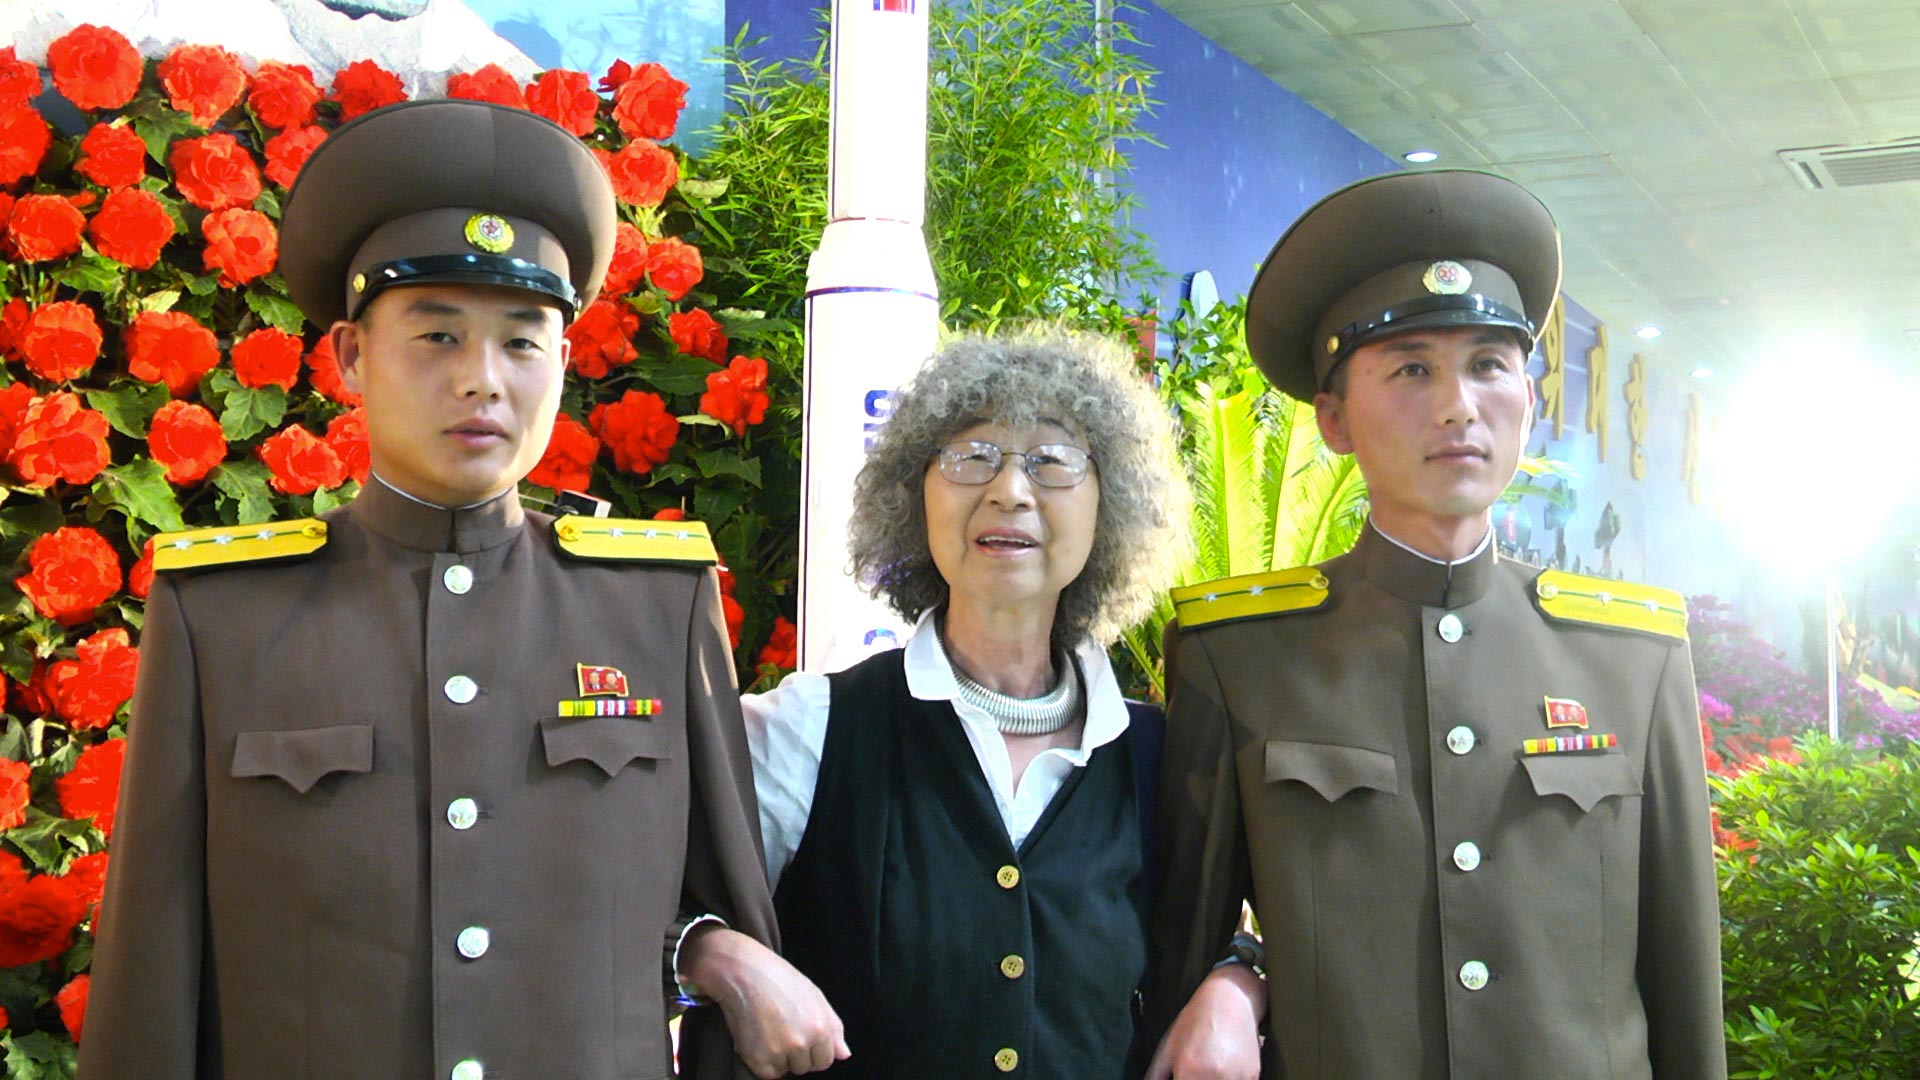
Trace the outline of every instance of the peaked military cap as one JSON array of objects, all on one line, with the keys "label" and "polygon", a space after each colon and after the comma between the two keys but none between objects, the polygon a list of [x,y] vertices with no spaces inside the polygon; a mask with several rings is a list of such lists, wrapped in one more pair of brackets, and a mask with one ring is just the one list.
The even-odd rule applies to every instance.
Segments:
[{"label": "peaked military cap", "polygon": [[1495,174],[1464,170],[1432,170],[1389,174],[1360,181],[1324,198],[1293,223],[1268,255],[1250,293],[1245,333],[1251,356],[1273,384],[1289,396],[1308,402],[1356,347],[1385,335],[1417,328],[1478,325],[1508,327],[1520,333],[1529,351],[1558,295],[1561,267],[1559,234],[1548,208],[1523,187]]},{"label": "peaked military cap", "polygon": [[280,264],[290,295],[309,320],[324,330],[337,320],[355,318],[380,291],[398,285],[437,283],[493,284],[529,290],[557,301],[568,320],[597,295],[613,253],[616,219],[611,181],[581,140],[551,121],[525,110],[469,100],[440,99],[408,102],[373,111],[340,127],[309,157],[290,192],[281,221]]}]

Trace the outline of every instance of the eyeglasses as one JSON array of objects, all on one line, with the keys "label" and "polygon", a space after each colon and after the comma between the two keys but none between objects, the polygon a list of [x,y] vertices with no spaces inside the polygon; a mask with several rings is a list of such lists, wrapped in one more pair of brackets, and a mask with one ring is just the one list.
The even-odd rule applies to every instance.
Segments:
[{"label": "eyeglasses", "polygon": [[936,460],[941,473],[950,482],[965,485],[983,485],[992,481],[999,473],[1006,458],[1019,457],[1023,459],[1023,471],[1035,485],[1052,488],[1070,488],[1078,485],[1086,478],[1093,460],[1090,453],[1070,444],[1049,444],[1031,447],[1027,452],[1005,451],[995,444],[977,441],[962,441],[949,444],[938,451]]}]

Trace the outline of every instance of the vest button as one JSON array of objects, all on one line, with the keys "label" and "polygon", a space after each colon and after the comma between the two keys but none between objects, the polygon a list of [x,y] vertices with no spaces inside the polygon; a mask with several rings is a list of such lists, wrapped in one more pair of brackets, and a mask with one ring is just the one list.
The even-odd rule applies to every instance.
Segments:
[{"label": "vest button", "polygon": [[1018,885],[1020,878],[1020,871],[1012,865],[1004,865],[996,872],[996,881],[1002,889],[1011,889]]},{"label": "vest button", "polygon": [[1470,991],[1477,991],[1483,988],[1488,984],[1490,976],[1488,969],[1484,963],[1476,960],[1464,963],[1459,972],[1459,979],[1462,985]]},{"label": "vest button", "polygon": [[1022,957],[1010,954],[1003,958],[999,965],[1001,973],[1009,980],[1018,979],[1025,973],[1025,962]]},{"label": "vest button", "polygon": [[471,569],[464,565],[454,565],[446,569],[443,575],[443,583],[447,590],[456,595],[463,595],[469,592],[474,583],[474,575]]},{"label": "vest button", "polygon": [[455,1064],[450,1073],[451,1080],[483,1080],[484,1070],[480,1062],[472,1059],[466,1059]]},{"label": "vest button", "polygon": [[1476,869],[1481,863],[1481,852],[1477,844],[1471,841],[1464,841],[1456,846],[1452,855],[1452,860],[1459,870],[1466,872],[1470,872]]},{"label": "vest button", "polygon": [[1460,641],[1464,633],[1464,623],[1457,615],[1448,612],[1438,620],[1437,631],[1442,640],[1450,644]]},{"label": "vest button", "polygon": [[1472,751],[1477,741],[1475,734],[1472,729],[1464,725],[1459,725],[1448,731],[1446,738],[1446,744],[1450,752],[1456,755],[1464,755]]},{"label": "vest button", "polygon": [[993,1060],[995,1066],[1001,1073],[1010,1073],[1018,1067],[1019,1057],[1017,1051],[1011,1048],[1002,1048],[995,1053]]}]

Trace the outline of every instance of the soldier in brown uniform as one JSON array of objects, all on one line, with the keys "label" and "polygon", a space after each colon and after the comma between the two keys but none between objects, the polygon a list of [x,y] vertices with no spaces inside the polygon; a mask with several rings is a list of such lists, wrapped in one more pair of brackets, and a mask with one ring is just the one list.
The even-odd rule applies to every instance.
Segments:
[{"label": "soldier in brown uniform", "polygon": [[1163,868],[1148,1001],[1174,1067],[1205,1060],[1204,998],[1174,1016],[1225,955],[1246,899],[1263,931],[1269,1029],[1260,1071],[1290,1078],[1708,1078],[1725,1076],[1716,898],[1705,777],[1682,598],[1665,590],[1543,571],[1500,557],[1491,542],[1489,508],[1514,473],[1535,405],[1524,361],[1558,294],[1559,237],[1547,209],[1523,189],[1491,174],[1439,171],[1378,177],[1329,196],[1295,224],[1269,256],[1251,294],[1247,334],[1252,355],[1279,390],[1314,405],[1328,446],[1355,455],[1371,491],[1372,517],[1353,552],[1320,565],[1177,589],[1178,628],[1169,633],[1169,714],[1161,804]]},{"label": "soldier in brown uniform", "polygon": [[701,526],[550,517],[522,510],[514,488],[540,456],[558,404],[567,348],[561,329],[596,293],[610,259],[616,218],[608,179],[577,138],[531,113],[465,101],[431,101],[384,109],[340,128],[308,163],[286,206],[282,265],[291,293],[313,323],[331,328],[345,382],[365,397],[374,476],[355,502],[320,518],[169,535],[157,545],[114,858],[101,918],[81,1075],[89,1080],[204,1077],[510,1078],[671,1076],[662,952],[674,948],[677,911],[713,912],[767,943],[774,937],[747,757],[710,545]]}]

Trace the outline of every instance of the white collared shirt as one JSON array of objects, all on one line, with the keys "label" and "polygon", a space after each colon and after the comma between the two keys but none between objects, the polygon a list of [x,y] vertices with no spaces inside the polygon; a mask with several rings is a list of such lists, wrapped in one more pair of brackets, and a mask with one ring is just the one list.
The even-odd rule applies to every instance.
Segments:
[{"label": "white collared shirt", "polygon": [[1421,551],[1387,533],[1377,525],[1370,522],[1372,528],[1384,539],[1398,547],[1426,561],[1451,568],[1469,562],[1483,554],[1493,541],[1493,530],[1490,525],[1482,540],[1470,554],[1459,559],[1449,561],[1436,558]]},{"label": "white collared shirt", "polygon": [[[960,698],[952,666],[933,627],[934,612],[922,615],[905,647],[904,666],[910,694],[920,701],[950,701],[986,778],[1013,847],[1021,844],[1075,768],[1086,766],[1095,750],[1117,738],[1128,727],[1127,709],[1107,654],[1087,639],[1073,649],[1085,682],[1086,719],[1079,746],[1049,748],[1035,757],[1022,777],[1015,779],[1005,743],[991,715]],[[769,882],[774,888],[799,847],[807,826],[825,743],[830,704],[830,685],[827,676],[796,671],[766,694],[742,696],[742,704],[752,758]]]}]

